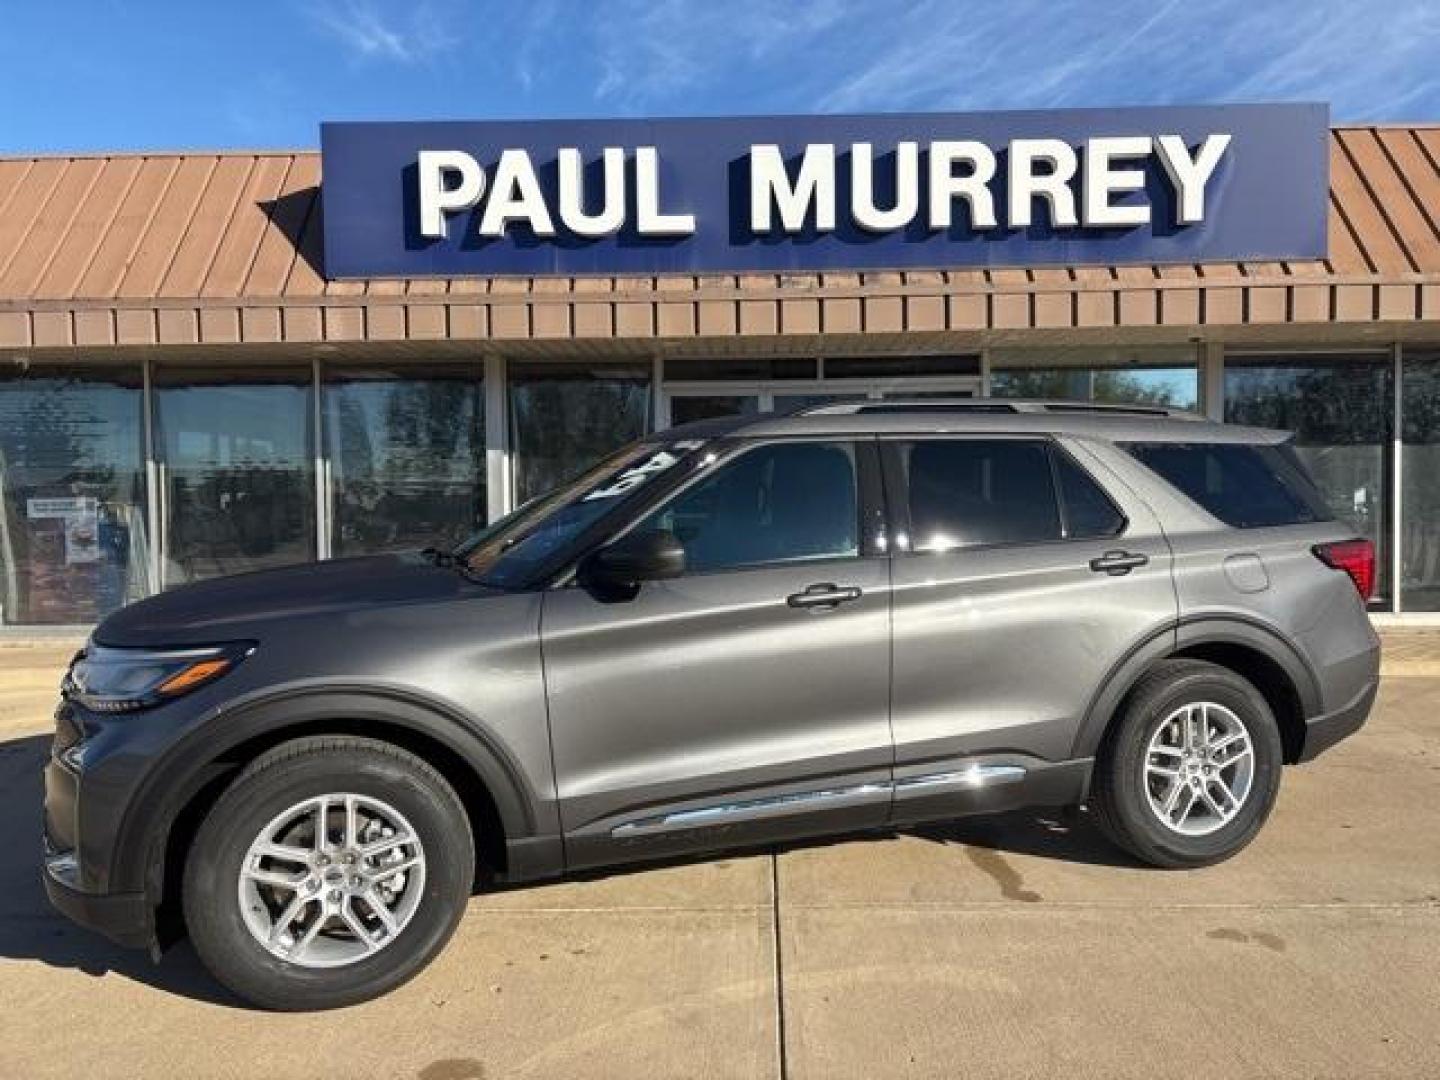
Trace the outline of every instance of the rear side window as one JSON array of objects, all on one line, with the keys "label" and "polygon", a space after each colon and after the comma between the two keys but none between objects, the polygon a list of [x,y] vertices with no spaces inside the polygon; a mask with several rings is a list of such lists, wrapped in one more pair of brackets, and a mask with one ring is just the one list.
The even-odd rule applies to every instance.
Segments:
[{"label": "rear side window", "polygon": [[1092,539],[1116,535],[1125,529],[1126,519],[1100,486],[1068,454],[1046,440],[936,439],[896,444],[902,462],[909,503],[913,552],[941,551],[961,547],[1038,543],[1066,539]]},{"label": "rear side window", "polygon": [[1225,524],[1240,528],[1291,525],[1333,520],[1333,516],[1290,445],[1131,443],[1123,445],[1128,452]]},{"label": "rear side window", "polygon": [[939,551],[968,546],[1032,543],[1061,539],[1062,528],[1048,445],[1038,440],[935,439],[899,444],[909,499],[912,551]]}]

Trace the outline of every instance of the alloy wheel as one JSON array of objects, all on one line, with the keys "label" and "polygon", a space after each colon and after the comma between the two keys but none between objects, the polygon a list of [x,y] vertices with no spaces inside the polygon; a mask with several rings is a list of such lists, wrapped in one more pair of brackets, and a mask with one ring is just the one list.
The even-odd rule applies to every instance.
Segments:
[{"label": "alloy wheel", "polygon": [[1186,836],[1206,836],[1224,827],[1241,811],[1252,789],[1255,769],[1255,754],[1249,731],[1234,710],[1213,702],[1195,702],[1176,709],[1161,722],[1149,741],[1143,764],[1143,784],[1150,810],[1168,829]]},{"label": "alloy wheel", "polygon": [[273,956],[305,968],[338,967],[358,962],[386,948],[401,934],[418,909],[425,883],[426,859],[419,836],[400,812],[380,799],[351,793],[334,793],[303,800],[272,818],[251,844],[241,864],[238,883],[240,908],[249,932]]}]

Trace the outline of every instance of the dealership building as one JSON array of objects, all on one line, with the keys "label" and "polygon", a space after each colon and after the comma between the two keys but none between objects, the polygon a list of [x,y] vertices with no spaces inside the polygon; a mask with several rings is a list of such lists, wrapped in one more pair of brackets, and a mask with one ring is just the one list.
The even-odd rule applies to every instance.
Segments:
[{"label": "dealership building", "polygon": [[1218,419],[1290,429],[1334,511],[1375,542],[1381,559],[1375,611],[1418,620],[1440,616],[1440,125],[1331,126],[1323,107],[1264,106],[944,116],[326,126],[322,152],[128,153],[0,158],[0,621],[10,634],[39,626],[86,627],[125,602],[193,580],[309,560],[453,543],[639,435],[691,420],[841,398],[1032,396],[1185,407]]}]

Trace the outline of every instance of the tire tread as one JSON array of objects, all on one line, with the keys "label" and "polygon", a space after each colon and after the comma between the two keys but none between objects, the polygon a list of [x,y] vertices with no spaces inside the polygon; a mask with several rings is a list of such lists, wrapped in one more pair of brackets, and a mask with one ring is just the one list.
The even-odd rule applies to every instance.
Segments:
[{"label": "tire tread", "polygon": [[255,980],[247,971],[233,969],[226,951],[232,947],[218,929],[224,922],[214,912],[203,907],[199,887],[200,865],[219,845],[236,813],[235,807],[278,770],[314,759],[332,759],[339,755],[357,754],[380,758],[414,779],[440,802],[440,813],[459,824],[459,851],[443,852],[444,859],[468,859],[471,866],[475,864],[475,844],[463,802],[445,777],[427,761],[407,749],[382,740],[352,735],[323,734],[299,737],[270,748],[241,769],[221,793],[197,831],[186,859],[182,896],[183,912],[194,946],[202,962],[218,979],[250,1002],[279,1011],[309,1010],[357,1003],[391,990],[420,972],[449,937],[464,911],[463,903],[449,915],[436,947],[409,970],[401,970],[398,977],[371,978],[353,986],[330,989],[313,986],[271,986]]},{"label": "tire tread", "polygon": [[[1156,700],[1170,693],[1187,680],[1199,677],[1213,679],[1230,684],[1235,690],[1252,698],[1258,712],[1274,726],[1273,716],[1263,698],[1252,684],[1230,668],[1207,661],[1185,658],[1174,658],[1159,661],[1139,679],[1126,696],[1102,742],[1093,776],[1089,806],[1099,827],[1111,842],[1145,862],[1168,869],[1192,868],[1217,862],[1235,852],[1229,851],[1214,857],[1197,858],[1180,855],[1160,845],[1137,828],[1135,822],[1124,811],[1119,788],[1124,779],[1114,763],[1118,742],[1127,737],[1135,724],[1144,720]],[[1259,734],[1252,731],[1252,741],[1258,742]],[[1269,810],[1267,806],[1260,819],[1262,824]]]}]

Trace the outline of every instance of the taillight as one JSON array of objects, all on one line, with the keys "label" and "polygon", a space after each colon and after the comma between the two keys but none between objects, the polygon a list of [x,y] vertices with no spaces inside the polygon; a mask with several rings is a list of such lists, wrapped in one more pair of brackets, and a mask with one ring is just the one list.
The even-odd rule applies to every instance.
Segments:
[{"label": "taillight", "polygon": [[1351,579],[1363,600],[1367,602],[1371,599],[1374,591],[1376,563],[1374,545],[1369,539],[1355,539],[1341,542],[1317,545],[1313,549],[1314,554],[1324,563],[1334,569],[1345,572]]}]

